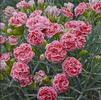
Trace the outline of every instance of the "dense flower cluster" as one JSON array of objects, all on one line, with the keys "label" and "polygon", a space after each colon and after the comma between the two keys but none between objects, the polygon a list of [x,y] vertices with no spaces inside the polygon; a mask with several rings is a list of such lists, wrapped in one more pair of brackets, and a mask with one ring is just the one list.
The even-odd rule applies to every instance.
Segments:
[{"label": "dense flower cluster", "polygon": [[[82,71],[82,65],[79,60],[73,57],[70,57],[72,52],[84,48],[87,38],[91,32],[92,30],[92,26],[88,20],[88,19],[85,20],[85,12],[86,10],[89,14],[93,12],[94,12],[96,16],[101,13],[101,2],[91,3],[85,3],[83,2],[79,4],[75,7],[72,3],[66,3],[65,2],[64,7],[58,8],[57,6],[51,5],[47,5],[44,0],[32,0],[28,1],[22,0],[16,4],[16,9],[13,7],[8,6],[4,11],[5,17],[6,15],[5,19],[7,21],[7,25],[6,25],[4,20],[4,22],[0,22],[0,29],[1,33],[0,38],[0,45],[4,50],[5,51],[1,51],[0,56],[0,71],[5,70],[7,65],[10,66],[10,75],[13,79],[14,80],[19,83],[21,87],[25,87],[28,85],[32,84],[41,86],[44,85],[43,87],[40,87],[38,91],[37,98],[39,100],[57,100],[57,93],[64,93],[69,90],[68,89],[70,84],[69,79],[69,77],[77,77]],[[49,78],[51,67],[53,71],[56,67],[56,71],[59,71],[59,73],[55,75],[51,81],[50,76]],[[59,65],[63,67],[60,67],[62,70],[60,74]],[[52,86],[45,86],[47,83],[48,85],[52,84]],[[89,11],[90,10],[92,10],[92,12],[89,13]],[[84,18],[83,20],[80,19]],[[48,71],[43,71],[46,70]]]}]

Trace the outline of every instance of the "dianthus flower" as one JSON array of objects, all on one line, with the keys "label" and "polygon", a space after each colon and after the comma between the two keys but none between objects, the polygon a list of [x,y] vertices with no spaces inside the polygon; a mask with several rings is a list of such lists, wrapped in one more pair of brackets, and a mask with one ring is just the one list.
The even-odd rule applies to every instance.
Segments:
[{"label": "dianthus flower", "polygon": [[67,57],[65,61],[63,62],[62,67],[65,74],[71,77],[73,77],[77,76],[81,73],[82,69],[82,65],[76,58],[72,57]]},{"label": "dianthus flower", "polygon": [[16,60],[24,63],[28,63],[34,56],[35,55],[33,51],[32,50],[31,46],[30,45],[26,43],[22,43],[20,46],[15,48],[14,51],[14,56],[16,59]]},{"label": "dianthus flower", "polygon": [[66,55],[66,51],[63,46],[59,41],[56,40],[50,43],[46,46],[45,56],[48,60],[49,61],[54,63],[58,63],[64,60],[64,59]]},{"label": "dianthus flower", "polygon": [[67,79],[66,75],[62,73],[60,73],[56,75],[53,80],[53,86],[58,93],[63,93],[67,91],[69,86],[69,81]]},{"label": "dianthus flower", "polygon": [[38,100],[57,100],[57,94],[53,87],[43,86],[45,87],[41,87],[38,92],[37,97]]}]

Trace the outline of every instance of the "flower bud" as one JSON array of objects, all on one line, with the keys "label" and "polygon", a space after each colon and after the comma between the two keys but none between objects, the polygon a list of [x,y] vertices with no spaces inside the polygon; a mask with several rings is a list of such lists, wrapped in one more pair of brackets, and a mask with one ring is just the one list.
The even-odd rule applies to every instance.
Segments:
[{"label": "flower bud", "polygon": [[40,61],[41,61],[45,60],[45,56],[46,55],[42,54],[40,56]]},{"label": "flower bud", "polygon": [[0,63],[0,70],[5,70],[6,64],[7,63],[3,60],[1,60]]},{"label": "flower bud", "polygon": [[3,30],[5,28],[5,24],[1,22],[0,23],[0,30]]},{"label": "flower bud", "polygon": [[96,55],[94,59],[96,62],[100,62],[101,60],[101,56],[100,55]]}]

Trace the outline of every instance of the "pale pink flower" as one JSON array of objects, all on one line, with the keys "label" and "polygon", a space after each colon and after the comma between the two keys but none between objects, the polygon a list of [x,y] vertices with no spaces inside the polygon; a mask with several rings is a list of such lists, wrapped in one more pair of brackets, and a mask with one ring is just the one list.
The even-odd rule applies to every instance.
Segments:
[{"label": "pale pink flower", "polygon": [[22,43],[20,46],[15,48],[14,51],[14,56],[18,62],[19,61],[25,63],[27,63],[31,61],[35,54],[34,53],[32,50],[31,46],[30,45],[26,43]]},{"label": "pale pink flower", "polygon": [[30,7],[29,3],[28,3],[24,0],[21,1],[16,4],[17,9],[18,8],[22,8],[27,9]]},{"label": "pale pink flower", "polygon": [[76,17],[83,14],[87,9],[88,8],[86,3],[84,2],[80,3],[74,10],[75,14]]},{"label": "pale pink flower", "polygon": [[53,87],[43,86],[45,87],[41,87],[38,92],[37,97],[38,100],[57,100],[57,94]]},{"label": "pale pink flower", "polygon": [[6,37],[1,35],[0,36],[0,44],[4,44],[6,41]]},{"label": "pale pink flower", "polygon": [[8,6],[4,9],[4,14],[8,17],[14,16],[12,15],[14,14],[12,13],[17,12],[15,8],[14,10],[14,7]]},{"label": "pale pink flower", "polygon": [[34,81],[37,83],[41,84],[41,83],[46,76],[46,74],[43,70],[39,70],[39,71],[35,73],[34,77]]},{"label": "pale pink flower", "polygon": [[74,8],[74,4],[70,2],[66,3],[64,3],[64,6],[71,10]]},{"label": "pale pink flower", "polygon": [[31,7],[32,6],[35,4],[35,1],[33,0],[29,0],[28,3]]},{"label": "pale pink flower", "polygon": [[73,12],[72,14],[71,10],[66,7],[62,7],[61,10],[61,11],[63,14],[65,16],[69,18],[72,18],[73,16]]},{"label": "pale pink flower", "polygon": [[58,63],[64,60],[65,57],[67,53],[63,46],[59,41],[56,40],[50,43],[46,46],[45,56],[48,60],[49,61],[54,63]]},{"label": "pale pink flower", "polygon": [[52,84],[53,82],[53,86],[55,90],[59,93],[63,93],[67,91],[69,86],[69,82],[65,74],[61,73],[57,74],[54,78]]},{"label": "pale pink flower", "polygon": [[42,32],[37,30],[33,30],[35,31],[30,32],[27,37],[28,44],[29,43],[32,45],[40,45],[44,40],[44,36]]},{"label": "pale pink flower", "polygon": [[8,43],[11,45],[17,45],[18,42],[16,36],[12,36],[14,35],[8,37]]},{"label": "pale pink flower", "polygon": [[77,76],[81,73],[82,69],[82,65],[76,58],[72,57],[67,57],[65,61],[63,62],[62,67],[65,74],[71,77],[73,77]]},{"label": "pale pink flower", "polygon": [[21,62],[15,62],[13,65],[13,66],[11,70],[11,74],[10,74],[12,78],[16,81],[20,83],[20,86],[24,87],[32,83],[32,77],[28,74],[30,74],[29,67],[25,64]]},{"label": "pale pink flower", "polygon": [[1,71],[5,70],[7,64],[6,63],[4,60],[0,60],[0,69]]},{"label": "pale pink flower", "polygon": [[9,21],[10,25],[17,27],[19,27],[25,24],[27,20],[27,15],[26,14],[21,12],[16,12],[18,13],[14,13],[12,17],[11,17]]},{"label": "pale pink flower", "polygon": [[1,30],[5,28],[5,23],[0,22],[0,30]]},{"label": "pale pink flower", "polygon": [[58,6],[51,6],[49,4],[45,10],[45,13],[49,16],[51,16],[56,17],[60,15],[60,9],[56,7]]}]

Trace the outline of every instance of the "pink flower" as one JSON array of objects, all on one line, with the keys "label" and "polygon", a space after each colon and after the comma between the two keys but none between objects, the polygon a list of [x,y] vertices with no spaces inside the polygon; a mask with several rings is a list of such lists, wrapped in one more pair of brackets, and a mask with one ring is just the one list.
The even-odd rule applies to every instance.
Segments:
[{"label": "pink flower", "polygon": [[69,84],[69,80],[68,82],[67,78],[65,74],[63,74],[60,73],[56,75],[53,80],[53,86],[57,92],[62,93],[66,92],[68,90]]},{"label": "pink flower", "polygon": [[81,32],[82,34],[82,35],[86,36],[91,32],[92,28],[92,26],[87,22],[81,21],[77,21],[73,20],[73,21],[66,22],[65,24],[65,28],[70,29],[76,30]]},{"label": "pink flower", "polygon": [[31,84],[32,82],[32,76],[28,76],[24,78],[21,78],[23,79],[19,81],[21,87],[26,87],[26,86]]},{"label": "pink flower", "polygon": [[37,97],[38,100],[57,100],[57,94],[53,87],[43,86],[45,87],[41,87],[38,92]]},{"label": "pink flower", "polygon": [[81,72],[82,68],[82,64],[75,58],[73,57],[69,57],[63,62],[62,66],[64,73],[69,76],[72,77],[78,76]]},{"label": "pink flower", "polygon": [[8,43],[11,45],[17,45],[18,41],[17,43],[17,39],[16,36],[12,36],[14,35],[8,37]]},{"label": "pink flower", "polygon": [[60,41],[63,45],[66,50],[68,51],[72,51],[76,49],[80,49],[84,47],[86,40],[84,36],[82,36],[82,33],[76,30],[72,30],[68,31],[68,32],[63,34],[60,39]]},{"label": "pink flower", "polygon": [[58,6],[51,6],[49,4],[45,10],[45,13],[49,16],[51,16],[56,17],[60,15],[60,9],[56,7]]},{"label": "pink flower", "polygon": [[27,37],[27,41],[32,45],[38,45],[42,43],[44,39],[43,33],[41,31],[35,30],[31,32],[30,32]]},{"label": "pink flower", "polygon": [[64,15],[65,16],[69,18],[72,18],[73,16],[73,12],[72,14],[71,10],[66,7],[63,7],[61,10]]},{"label": "pink flower", "polygon": [[15,48],[14,51],[14,56],[18,62],[19,61],[20,61],[24,63],[28,63],[34,56],[35,55],[33,51],[32,50],[31,46],[30,45],[26,43],[22,43],[20,46]]},{"label": "pink flower", "polygon": [[46,74],[43,70],[39,70],[39,71],[35,73],[34,78],[34,80],[35,82],[40,84],[46,76]]},{"label": "pink flower", "polygon": [[56,34],[62,32],[62,29],[60,25],[56,23],[54,23],[50,24],[50,25],[46,27],[47,28],[42,31],[48,38],[54,37],[53,36]]},{"label": "pink flower", "polygon": [[6,37],[1,35],[0,36],[0,44],[4,44],[6,41]]},{"label": "pink flower", "polygon": [[74,8],[74,4],[70,2],[66,3],[64,3],[64,6],[71,10]]},{"label": "pink flower", "polygon": [[4,14],[8,17],[14,16],[13,15],[13,13],[17,11],[16,10],[14,7],[8,6],[4,9]]},{"label": "pink flower", "polygon": [[38,15],[41,15],[42,13],[42,11],[40,10],[35,10],[34,12],[30,14],[29,18],[34,17]]},{"label": "pink flower", "polygon": [[74,10],[75,14],[76,17],[83,14],[87,9],[87,4],[84,2],[80,3]]},{"label": "pink flower", "polygon": [[29,67],[25,64],[21,62],[15,62],[13,65],[12,69],[11,70],[11,76],[15,81],[19,82],[22,87],[24,87],[30,84],[31,84],[32,80],[31,76],[28,74],[30,74],[29,69]]},{"label": "pink flower", "polygon": [[63,45],[66,50],[71,51],[72,51],[76,49],[76,44],[75,43],[76,39],[75,35],[66,33],[62,35],[60,39],[60,41]]},{"label": "pink flower", "polygon": [[66,51],[63,46],[59,41],[56,40],[50,43],[46,46],[45,56],[48,60],[49,61],[54,63],[58,63],[64,60],[65,57],[67,53],[66,52]]},{"label": "pink flower", "polygon": [[14,13],[14,15],[10,18],[9,22],[12,26],[19,27],[25,24],[27,19],[27,15],[25,13],[19,12],[18,13]]},{"label": "pink flower", "polygon": [[24,0],[21,1],[16,4],[17,9],[18,8],[22,8],[27,9],[31,6]]},{"label": "pink flower", "polygon": [[29,0],[28,3],[31,7],[32,6],[35,4],[35,1],[33,0]]},{"label": "pink flower", "polygon": [[5,70],[6,66],[6,62],[4,60],[0,60],[0,70],[3,71]]},{"label": "pink flower", "polygon": [[0,22],[0,30],[1,30],[5,28],[5,23]]},{"label": "pink flower", "polygon": [[42,30],[46,28],[48,24],[49,26],[50,22],[48,18],[47,20],[47,18],[43,16],[37,15],[37,16],[29,18],[27,21],[26,25],[29,29],[29,31],[38,30]]},{"label": "pink flower", "polygon": [[96,13],[101,14],[101,2],[96,2],[98,3],[94,3],[92,6],[92,8]]},{"label": "pink flower", "polygon": [[8,52],[6,53],[4,53],[0,54],[0,61],[4,60],[5,61],[11,60],[10,59],[10,53]]}]

